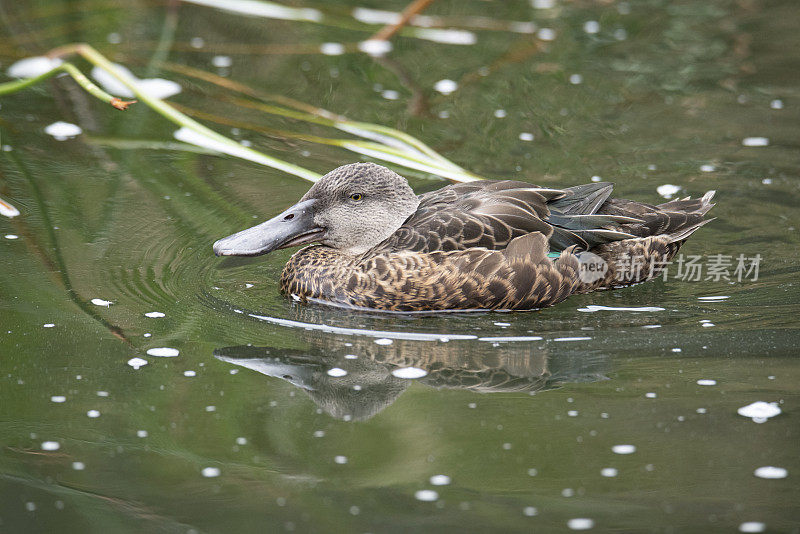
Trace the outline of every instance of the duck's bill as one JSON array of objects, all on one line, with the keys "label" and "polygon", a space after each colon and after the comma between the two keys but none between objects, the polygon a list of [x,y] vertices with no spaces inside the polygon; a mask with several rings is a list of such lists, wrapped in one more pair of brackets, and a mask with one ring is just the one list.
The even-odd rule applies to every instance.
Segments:
[{"label": "duck's bill", "polygon": [[317,200],[311,199],[297,204],[275,217],[263,223],[219,240],[213,244],[213,251],[218,256],[255,256],[265,254],[278,249],[302,245],[319,241],[325,230],[317,226],[314,221],[314,205]]}]

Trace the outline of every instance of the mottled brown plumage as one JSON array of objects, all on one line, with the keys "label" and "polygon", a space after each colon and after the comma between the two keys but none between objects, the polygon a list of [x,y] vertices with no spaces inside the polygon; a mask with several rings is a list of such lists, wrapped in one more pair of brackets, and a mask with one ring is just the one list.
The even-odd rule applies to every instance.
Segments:
[{"label": "mottled brown plumage", "polygon": [[[404,179],[385,168],[371,164],[353,164],[334,170],[315,184],[297,205],[268,222],[215,243],[215,253],[222,255],[251,255],[302,243],[321,242],[298,251],[288,262],[281,277],[281,290],[302,300],[313,299],[342,305],[397,311],[492,309],[537,309],[555,304],[573,294],[634,284],[652,278],[693,232],[705,223],[704,216],[711,208],[712,191],[698,199],[675,200],[658,206],[611,198],[612,183],[596,183],[556,190],[516,181],[483,181],[452,185],[415,198]],[[588,256],[606,265],[605,274],[590,279],[580,273]],[[557,258],[547,257],[550,251],[561,252]]]}]

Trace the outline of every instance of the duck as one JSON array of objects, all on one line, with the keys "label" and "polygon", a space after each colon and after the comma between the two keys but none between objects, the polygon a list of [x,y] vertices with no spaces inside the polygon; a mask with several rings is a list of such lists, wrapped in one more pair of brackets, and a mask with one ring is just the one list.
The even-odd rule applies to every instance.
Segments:
[{"label": "duck", "polygon": [[704,217],[712,207],[713,190],[698,198],[683,198],[656,205],[611,197],[614,183],[598,182],[557,189],[515,180],[482,180],[453,184],[417,196],[406,179],[390,169],[373,163],[354,163],[338,167],[320,178],[296,204],[269,220],[216,241],[212,251],[218,256],[257,256],[280,249],[307,245],[292,255],[281,273],[280,290],[301,303],[316,302],[355,308],[393,312],[419,312],[489,310],[536,310],[557,304],[572,295],[633,285],[660,276],[683,243],[698,229],[711,220]]}]

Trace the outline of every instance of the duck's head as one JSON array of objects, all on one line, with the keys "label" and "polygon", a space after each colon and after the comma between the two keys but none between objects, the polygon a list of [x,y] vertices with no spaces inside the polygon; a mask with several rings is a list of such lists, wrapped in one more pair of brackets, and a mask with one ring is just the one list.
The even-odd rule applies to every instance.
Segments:
[{"label": "duck's head", "polygon": [[369,163],[357,163],[340,167],[323,176],[295,205],[270,220],[217,241],[213,245],[214,253],[219,256],[252,256],[264,254],[278,249],[317,242],[352,255],[361,254],[390,236],[416,211],[419,201],[405,178],[384,167]]}]

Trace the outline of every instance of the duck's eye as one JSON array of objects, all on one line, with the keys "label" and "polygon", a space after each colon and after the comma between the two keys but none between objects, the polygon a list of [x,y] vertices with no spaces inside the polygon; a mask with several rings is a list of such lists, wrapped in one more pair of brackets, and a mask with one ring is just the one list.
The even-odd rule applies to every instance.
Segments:
[{"label": "duck's eye", "polygon": [[354,201],[358,201],[362,200],[363,196],[362,194],[358,193],[353,193],[355,194],[351,194],[349,198]]}]

